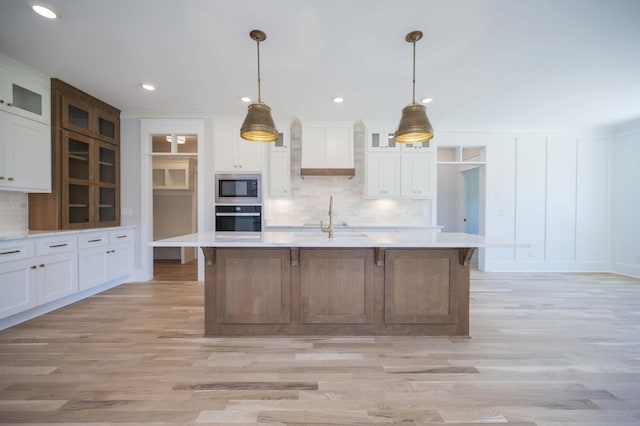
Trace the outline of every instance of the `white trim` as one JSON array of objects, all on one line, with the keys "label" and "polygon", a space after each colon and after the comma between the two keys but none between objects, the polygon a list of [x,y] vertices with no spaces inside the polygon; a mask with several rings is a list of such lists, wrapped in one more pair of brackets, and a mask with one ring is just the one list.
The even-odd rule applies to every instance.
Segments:
[{"label": "white trim", "polygon": [[[205,154],[206,150],[205,135],[205,119],[140,119],[141,174],[140,191],[141,203],[141,223],[140,230],[141,252],[141,278],[145,280],[153,279],[153,248],[148,245],[153,239],[153,215],[152,162],[151,155],[152,151],[151,136],[155,134],[165,134],[180,133],[197,135],[198,148],[197,159],[198,164],[197,173],[197,213],[198,217],[197,224],[198,231],[206,230],[205,221],[205,189],[206,185],[205,176]],[[204,258],[201,252],[198,252],[198,280],[204,281]]]}]

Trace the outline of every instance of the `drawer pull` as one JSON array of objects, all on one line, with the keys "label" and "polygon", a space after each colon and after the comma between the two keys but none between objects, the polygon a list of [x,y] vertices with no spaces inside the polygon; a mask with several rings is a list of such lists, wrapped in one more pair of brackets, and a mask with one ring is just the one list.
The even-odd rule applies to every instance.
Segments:
[{"label": "drawer pull", "polygon": [[127,238],[127,237],[126,233],[125,235],[120,235],[116,236],[117,239],[126,238]]},{"label": "drawer pull", "polygon": [[18,250],[13,250],[11,251],[1,252],[0,255],[4,255],[20,253],[22,251]]},{"label": "drawer pull", "polygon": [[99,242],[103,240],[100,238],[96,239],[88,240],[89,243]]},{"label": "drawer pull", "polygon": [[62,244],[57,244],[51,245],[48,247],[53,248],[64,247],[68,245],[67,243],[60,243]]},{"label": "drawer pull", "polygon": [[33,265],[29,268],[34,269],[38,268],[37,267],[36,265]]},{"label": "drawer pull", "polygon": [[43,268],[44,266],[45,268],[45,264],[39,264],[39,267]]}]

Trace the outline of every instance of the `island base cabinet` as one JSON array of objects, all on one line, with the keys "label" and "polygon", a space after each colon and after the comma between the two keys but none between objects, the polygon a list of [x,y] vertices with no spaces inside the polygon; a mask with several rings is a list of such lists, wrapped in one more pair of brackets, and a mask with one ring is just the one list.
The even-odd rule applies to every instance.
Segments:
[{"label": "island base cabinet", "polygon": [[205,258],[205,335],[436,335],[469,336],[469,260],[474,249],[470,248],[407,249],[381,248],[225,248],[203,247]]}]

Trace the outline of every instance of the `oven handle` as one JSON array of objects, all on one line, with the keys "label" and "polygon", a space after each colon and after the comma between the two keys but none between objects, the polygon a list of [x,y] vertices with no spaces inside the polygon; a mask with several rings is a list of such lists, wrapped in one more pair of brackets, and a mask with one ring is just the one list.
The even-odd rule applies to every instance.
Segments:
[{"label": "oven handle", "polygon": [[246,217],[258,217],[262,214],[260,213],[216,213],[216,216],[231,217],[241,217],[239,216]]}]

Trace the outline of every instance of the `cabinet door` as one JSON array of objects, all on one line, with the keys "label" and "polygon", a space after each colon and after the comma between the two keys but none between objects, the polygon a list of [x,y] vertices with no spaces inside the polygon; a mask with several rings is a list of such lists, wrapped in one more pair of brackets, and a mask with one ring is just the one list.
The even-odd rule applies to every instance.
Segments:
[{"label": "cabinet door", "polygon": [[400,196],[400,154],[388,153],[390,154],[376,153],[372,153],[367,156],[366,186],[367,196],[373,198],[388,198]]},{"label": "cabinet door", "polygon": [[290,153],[287,151],[276,151],[270,153],[269,176],[269,196],[276,198],[289,198],[291,194],[290,176],[291,172],[290,167]]},{"label": "cabinet door", "polygon": [[95,226],[117,226],[119,222],[119,148],[115,146],[102,142],[98,142],[96,146],[97,152],[97,183],[95,199],[97,201],[95,221]]},{"label": "cabinet door", "polygon": [[237,141],[239,138],[239,129],[237,125],[228,123],[219,123],[214,126],[214,164],[216,172],[227,171],[231,172],[238,171],[237,154]]},{"label": "cabinet door", "polygon": [[0,263],[0,318],[4,318],[31,308],[36,306],[36,266],[31,258],[19,261]]},{"label": "cabinet door", "polygon": [[[79,290],[82,291],[102,284],[108,281],[107,259],[110,249],[105,245],[101,245],[101,246],[93,248],[81,250],[78,253],[79,271]],[[102,242],[96,244],[101,244]]]},{"label": "cabinet door", "polygon": [[264,148],[266,144],[257,142],[250,142],[238,137],[237,142],[238,170],[245,172],[257,172],[262,171],[263,167]]},{"label": "cabinet door", "polygon": [[50,129],[48,125],[27,118],[0,112],[0,152],[3,157],[0,161],[0,188],[7,190],[15,190],[27,192],[51,192],[51,158]]},{"label": "cabinet door", "polygon": [[95,120],[95,131],[100,139],[114,145],[119,145],[120,136],[119,138],[120,130],[119,126],[120,122],[119,117],[109,111],[98,109],[95,112],[95,118],[91,117]]},{"label": "cabinet door", "polygon": [[435,194],[436,172],[434,155],[429,153],[423,153],[419,154],[403,154],[401,164],[401,195],[405,198],[430,198]]},{"label": "cabinet door", "polygon": [[91,224],[91,218],[94,213],[93,199],[94,195],[91,189],[91,183],[94,178],[94,168],[93,168],[95,152],[92,140],[86,136],[71,132],[63,131],[62,136],[62,219],[63,229],[88,228]]},{"label": "cabinet door", "polygon": [[129,274],[133,271],[134,264],[133,266],[134,255],[133,244],[120,244],[116,245],[112,245],[106,258],[107,269],[108,273],[108,279],[114,279],[122,277]]},{"label": "cabinet door", "polygon": [[399,144],[395,142],[394,133],[386,130],[380,130],[376,129],[369,132],[368,135],[367,146],[369,151],[373,152],[380,151],[399,151],[400,149]]},{"label": "cabinet door", "polygon": [[25,70],[23,75],[0,66],[0,111],[4,111],[49,125],[50,123],[50,89],[48,85],[48,80],[43,80],[42,84],[38,84],[34,79],[26,77],[27,71]]},{"label": "cabinet door", "polygon": [[36,257],[35,261],[38,267],[37,272],[38,276],[37,281],[37,300],[38,304],[44,304],[78,292],[78,260],[76,252],[62,254]]},{"label": "cabinet door", "polygon": [[328,127],[326,130],[326,150],[327,166],[330,168],[354,168],[354,160],[353,131],[351,127]]}]

